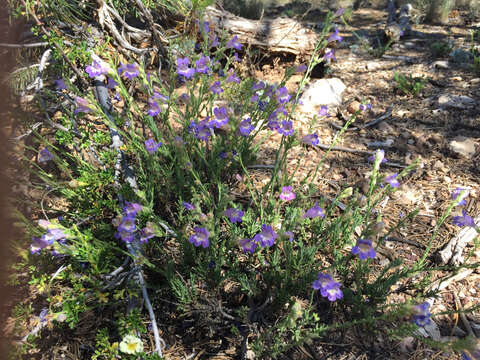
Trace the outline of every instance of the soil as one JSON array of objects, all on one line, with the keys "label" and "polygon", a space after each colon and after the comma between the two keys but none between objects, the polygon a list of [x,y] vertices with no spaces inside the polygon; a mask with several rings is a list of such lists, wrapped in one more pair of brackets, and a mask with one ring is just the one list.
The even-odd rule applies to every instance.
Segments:
[{"label": "soil", "polygon": [[[328,109],[331,116],[316,123],[312,131],[308,128],[314,114],[298,110],[295,115],[295,129],[304,134],[316,132],[322,144],[330,144],[338,131],[332,124],[343,126],[348,105],[354,101],[369,101],[373,108],[363,113],[353,126],[361,125],[377,118],[393,106],[392,115],[376,126],[345,132],[337,146],[359,150],[374,150],[367,145],[375,141],[393,140],[392,146],[385,150],[389,162],[382,166],[382,173],[392,174],[401,170],[388,164],[409,165],[415,159],[419,159],[419,167],[406,177],[397,191],[382,204],[383,220],[388,227],[418,207],[420,213],[406,227],[392,235],[392,239],[380,252],[377,264],[384,265],[400,256],[407,265],[416,262],[427,247],[437,220],[449,205],[452,191],[459,186],[471,188],[466,209],[473,217],[480,215],[480,113],[478,105],[472,108],[441,108],[436,101],[441,94],[467,95],[480,105],[480,76],[468,68],[451,65],[448,69],[435,69],[434,62],[446,58],[433,58],[430,47],[433,41],[451,39],[455,48],[468,47],[470,29],[474,29],[470,13],[456,11],[449,26],[414,25],[415,34],[396,43],[381,57],[375,57],[363,49],[354,32],[373,39],[386,21],[386,12],[369,8],[356,10],[348,26],[338,25],[343,40],[336,48],[337,61],[332,63],[327,76],[341,79],[347,87],[344,93],[344,107]],[[364,344],[356,342],[356,334],[347,335],[348,344],[323,343],[301,347],[289,356],[296,359],[454,359],[452,353],[433,350],[408,338],[394,346],[388,340],[379,338],[372,350],[366,352]],[[326,157],[316,181],[320,194],[333,197],[347,186],[361,187],[372,168],[366,155],[333,150]],[[30,356],[40,359],[83,359],[82,347],[94,345],[95,319],[87,316],[83,321],[85,327],[62,335],[45,329]],[[213,339],[192,343],[185,340],[185,329],[169,328],[162,335],[170,347],[164,352],[167,359],[238,359],[238,352],[221,341],[232,341],[238,350],[239,339]],[[431,310],[432,314],[478,305],[480,297],[480,269],[476,269],[465,278],[452,283],[442,292]],[[289,155],[289,169],[294,169],[301,152],[305,153],[305,159],[294,179],[294,185],[298,184],[304,174],[315,167],[325,154],[323,150],[307,147],[299,148]],[[395,72],[429,79],[423,91],[417,96],[408,96],[399,92],[393,79]],[[256,78],[272,83],[280,81],[286,68],[294,64],[292,60],[285,61],[280,57],[270,64],[259,64],[255,73]],[[464,322],[455,315],[442,315],[435,318],[443,339],[468,332]],[[476,153],[469,158],[455,156],[449,149],[449,142],[459,136],[464,136],[477,142]],[[441,249],[459,232],[460,228],[451,224],[450,216],[431,245],[433,253]],[[262,147],[258,155],[258,165],[271,165],[280,137],[273,136]],[[256,184],[263,185],[269,178],[269,169],[251,169]],[[473,326],[476,336],[480,336],[480,311],[465,315]],[[24,288],[18,294],[21,302],[35,302],[35,295]],[[295,75],[286,86],[291,92],[295,91],[300,77]],[[477,249],[466,262],[473,263],[480,261],[480,253]],[[392,303],[405,301],[405,296],[398,293],[388,301]],[[31,318],[30,323],[24,322],[24,335],[36,325]],[[4,322],[11,332],[15,321],[11,317]],[[245,190],[239,183],[233,194],[240,196]],[[40,350],[54,348],[54,356],[45,354]],[[440,272],[431,281],[449,274]],[[46,304],[35,304],[34,309],[45,307]],[[473,251],[473,244],[469,244],[465,251]],[[473,22],[478,28],[480,19],[476,18]]]}]

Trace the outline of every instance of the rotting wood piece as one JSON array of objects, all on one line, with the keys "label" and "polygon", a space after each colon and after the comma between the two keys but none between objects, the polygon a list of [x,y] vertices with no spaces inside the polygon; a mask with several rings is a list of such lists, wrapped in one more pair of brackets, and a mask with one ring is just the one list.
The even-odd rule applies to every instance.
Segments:
[{"label": "rotting wood piece", "polygon": [[246,19],[232,14],[226,11],[222,11],[212,7],[207,7],[204,15],[204,19],[217,29],[226,29],[232,36],[237,35],[239,40],[242,44],[247,44],[264,49],[270,52],[274,52],[287,53],[297,55],[311,55],[320,36],[315,31],[306,27],[296,20],[285,18],[281,18],[257,20]]}]

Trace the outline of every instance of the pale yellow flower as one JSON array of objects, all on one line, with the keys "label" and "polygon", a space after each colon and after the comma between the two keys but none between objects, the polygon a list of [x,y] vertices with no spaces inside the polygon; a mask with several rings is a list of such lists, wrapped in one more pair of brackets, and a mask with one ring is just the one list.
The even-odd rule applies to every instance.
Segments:
[{"label": "pale yellow flower", "polygon": [[119,350],[124,353],[130,354],[134,354],[143,352],[144,348],[141,339],[140,339],[133,335],[125,335],[123,339],[119,346]]}]

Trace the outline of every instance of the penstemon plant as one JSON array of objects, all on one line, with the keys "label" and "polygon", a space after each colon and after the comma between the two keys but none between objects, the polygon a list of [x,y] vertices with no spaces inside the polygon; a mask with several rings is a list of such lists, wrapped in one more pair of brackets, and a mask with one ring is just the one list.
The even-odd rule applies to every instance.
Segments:
[{"label": "penstemon plant", "polygon": [[[236,63],[242,61],[238,52],[245,48],[236,37],[221,40],[206,20],[197,22],[200,44],[192,47],[189,41],[177,42],[172,48],[168,76],[148,72],[142,64],[91,54],[91,63],[85,65],[85,75],[95,82],[96,94],[83,95],[63,80],[57,80],[55,93],[67,98],[72,107],[64,110],[72,128],[83,118],[104,120],[91,138],[81,135],[77,145],[95,152],[96,165],[65,149],[65,144],[53,144],[37,135],[42,146],[32,172],[67,200],[68,207],[57,220],[48,217],[29,229],[32,236],[31,253],[35,256],[40,253],[70,263],[90,289],[88,294],[77,280],[73,294],[82,294],[81,308],[70,301],[54,301],[55,295],[50,295],[50,314],[66,316],[71,327],[76,325],[81,311],[131,302],[136,296],[127,284],[133,281],[133,273],[144,265],[149,285],[158,290],[154,303],[167,293],[179,312],[184,315],[211,302],[223,304],[217,315],[231,322],[233,331],[252,336],[251,348],[262,358],[279,356],[295,346],[353,327],[360,327],[371,334],[387,329],[392,339],[429,324],[431,313],[422,287],[405,304],[389,304],[393,285],[434,270],[428,260],[431,244],[414,266],[404,266],[400,258],[381,266],[376,255],[394,230],[407,226],[418,211],[413,212],[386,230],[379,205],[415,167],[411,165],[399,173],[386,175],[381,169],[386,154],[380,149],[371,157],[372,167],[368,191],[364,194],[352,188],[342,189],[334,200],[317,195],[314,184],[327,152],[315,168],[298,183],[293,180],[305,155],[300,156],[295,169],[288,169],[287,154],[296,147],[315,147],[320,144],[316,133],[300,136],[296,130],[293,114],[312,69],[321,62],[334,57],[333,50],[324,51],[330,41],[342,41],[337,29],[332,34],[332,20],[343,13],[328,15],[310,64],[287,70],[284,78],[276,85],[241,77],[236,71]],[[104,329],[98,333],[96,357],[122,353],[122,357],[145,355],[141,335],[146,332],[134,311],[126,320],[117,320],[122,336],[112,345]],[[255,184],[251,168],[255,163],[258,150],[273,132],[281,137],[268,181],[261,187]],[[295,72],[304,74],[296,94],[290,94],[284,85]],[[466,191],[459,191],[437,226],[437,231],[455,206],[462,205]],[[465,211],[462,216],[454,218],[455,225],[479,228]],[[100,100],[102,89],[109,92],[119,112]],[[331,144],[331,149],[359,113],[370,105],[363,104]],[[133,258],[134,268],[129,274],[122,263],[124,254]],[[231,189],[240,184],[246,189],[246,197],[238,197]],[[327,109],[322,107],[315,119],[328,116]],[[63,280],[73,279],[73,269],[61,276]],[[104,147],[109,136],[114,149]],[[61,174],[56,181],[52,169]]]}]

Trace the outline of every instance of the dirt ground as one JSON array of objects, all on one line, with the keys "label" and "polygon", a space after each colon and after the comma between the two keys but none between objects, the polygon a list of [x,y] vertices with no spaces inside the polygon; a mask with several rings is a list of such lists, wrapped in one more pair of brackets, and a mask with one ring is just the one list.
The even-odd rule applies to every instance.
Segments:
[{"label": "dirt ground", "polygon": [[[409,165],[414,159],[420,159],[420,165],[382,206],[387,227],[417,207],[421,211],[408,227],[392,235],[393,240],[380,252],[379,263],[383,265],[397,257],[402,257],[407,265],[418,260],[428,243],[437,220],[447,207],[453,190],[459,186],[471,188],[466,208],[471,216],[480,215],[480,110],[480,77],[470,69],[452,66],[447,69],[439,69],[434,66],[435,59],[431,56],[430,45],[433,41],[451,39],[455,47],[468,46],[469,30],[479,26],[480,18],[472,19],[469,13],[455,12],[449,26],[414,25],[415,35],[403,39],[386,52],[384,57],[377,58],[362,49],[354,31],[365,36],[374,36],[384,25],[386,17],[385,11],[366,8],[357,10],[348,26],[339,25],[340,34],[344,38],[336,50],[337,61],[332,64],[329,76],[341,79],[347,87],[344,93],[344,108],[328,109],[332,116],[317,123],[314,128],[323,144],[330,144],[338,130],[332,124],[343,126],[346,107],[353,101],[370,100],[373,109],[363,114],[354,125],[363,124],[380,116],[393,106],[392,115],[376,126],[356,131],[347,131],[337,145],[355,150],[374,150],[367,145],[375,141],[394,140],[385,153],[391,164]],[[390,342],[379,339],[377,349],[372,353],[364,352],[352,334],[349,344],[324,344],[314,351],[299,350],[290,358],[309,359],[452,359],[452,355],[429,349],[408,340],[395,348],[389,347]],[[346,186],[362,186],[371,169],[366,155],[333,150],[327,157],[317,179],[319,192],[332,197]],[[477,305],[480,300],[480,269],[475,269],[466,278],[452,283],[443,291],[431,310],[432,314]],[[35,358],[59,358],[81,359],[82,329],[78,329],[64,338],[61,334],[45,336],[46,341],[39,349],[55,348],[55,357],[43,357],[37,351]],[[397,91],[393,77],[395,72],[430,78],[424,90],[416,97],[404,95]],[[299,153],[307,151],[306,158],[294,180],[299,181],[302,175],[314,168],[325,153],[321,150],[310,148],[300,148],[291,152],[289,159],[291,169],[295,168]],[[443,315],[435,318],[442,337],[459,336],[470,331],[457,315]],[[477,142],[476,153],[469,158],[455,156],[449,148],[449,141],[461,135]],[[477,105],[470,108],[442,108],[436,104],[441,94],[464,95],[475,100]],[[288,63],[281,60],[275,65],[261,65],[255,75],[260,79],[275,83],[280,80]],[[432,252],[442,249],[460,230],[449,218],[432,245]],[[274,152],[280,137],[274,136],[260,150],[257,162],[262,165],[272,164]],[[167,341],[171,347],[165,352],[166,358],[179,359],[188,358],[180,337],[171,336],[178,344]],[[294,128],[305,134],[313,132],[308,129],[313,114],[298,110],[295,117]],[[206,352],[197,352],[193,359],[235,359],[236,354],[228,349],[214,356]],[[478,325],[472,331],[480,337],[480,312],[465,314],[471,324]],[[28,288],[18,288],[18,297],[14,303],[36,299]],[[269,177],[269,169],[251,170],[260,186]],[[300,77],[294,76],[287,85],[290,91],[295,91]],[[387,164],[382,169],[387,175],[402,170]],[[399,292],[389,300],[393,303],[405,301]],[[33,321],[23,324],[26,334],[36,325]],[[474,263],[480,260],[478,250],[467,262]],[[12,331],[14,319],[5,319],[6,326]],[[474,249],[471,243],[465,251]]]}]

